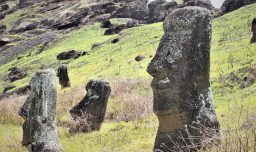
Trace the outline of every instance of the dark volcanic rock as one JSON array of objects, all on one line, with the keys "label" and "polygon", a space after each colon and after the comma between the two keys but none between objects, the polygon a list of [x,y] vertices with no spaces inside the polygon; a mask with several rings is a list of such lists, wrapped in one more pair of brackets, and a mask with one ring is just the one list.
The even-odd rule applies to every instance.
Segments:
[{"label": "dark volcanic rock", "polygon": [[58,138],[57,132],[56,113],[57,91],[55,76],[54,70],[42,70],[36,73],[34,77],[32,78],[30,83],[31,87],[31,92],[29,96],[24,104],[19,111],[19,115],[25,120],[22,127],[23,133],[22,145],[27,147],[31,152],[61,152],[63,151]]},{"label": "dark volcanic rock", "polygon": [[71,86],[68,74],[68,69],[66,64],[63,64],[59,65],[57,72],[57,77],[59,77],[59,84],[60,84],[62,89],[65,88],[69,87]]},{"label": "dark volcanic rock", "polygon": [[252,26],[251,30],[252,34],[251,43],[256,43],[256,18],[254,18],[252,22]]},{"label": "dark volcanic rock", "polygon": [[60,60],[67,60],[72,58],[75,59],[79,57],[87,54],[87,52],[83,52],[74,50],[70,50],[70,51],[63,52],[57,55],[57,59]]},{"label": "dark volcanic rock", "polygon": [[0,13],[0,20],[4,19],[5,17],[5,15]]},{"label": "dark volcanic rock", "polygon": [[9,69],[10,72],[8,74],[5,79],[5,81],[8,81],[13,82],[17,80],[19,80],[27,76],[27,73],[24,71],[16,67],[13,67]]},{"label": "dark volcanic rock", "polygon": [[155,141],[154,150],[161,151],[166,151],[165,147],[168,147],[168,151],[195,151],[201,148],[211,146],[213,141],[218,143],[219,131],[219,123],[216,116],[214,108],[212,95],[209,78],[210,58],[211,30],[211,14],[209,10],[198,7],[186,7],[184,8],[174,10],[165,20],[164,25],[164,34],[158,47],[156,54],[150,63],[147,69],[148,73],[153,77],[152,86],[154,97],[153,109],[159,120],[159,127]]},{"label": "dark volcanic rock", "polygon": [[7,38],[0,38],[0,47],[7,45],[5,44],[11,43],[11,40]]},{"label": "dark volcanic rock", "polygon": [[1,10],[0,8],[0,12],[5,11],[9,9],[9,5],[8,4],[4,4],[0,6]]},{"label": "dark volcanic rock", "polygon": [[139,22],[135,20],[134,20],[127,22],[127,24],[115,25],[113,25],[104,32],[104,35],[108,35],[119,34],[122,30],[134,27],[139,26]]},{"label": "dark volcanic rock", "polygon": [[111,43],[115,43],[119,42],[119,38],[116,38],[112,40]]},{"label": "dark volcanic rock", "polygon": [[142,61],[145,57],[146,56],[140,55],[139,55],[135,57],[135,60],[138,62]]},{"label": "dark volcanic rock", "polygon": [[243,6],[251,4],[256,3],[256,0],[225,0],[221,7],[221,9],[223,13],[227,13],[235,10],[241,8],[239,7],[243,7]]},{"label": "dark volcanic rock", "polygon": [[106,21],[101,22],[101,27],[104,28],[109,28],[113,25],[112,24],[109,20],[104,20]]},{"label": "dark volcanic rock", "polygon": [[36,29],[38,25],[38,22],[34,22],[33,20],[33,22],[29,21],[24,21],[20,23],[13,29],[12,30],[12,31],[17,33],[24,32],[30,30]]},{"label": "dark volcanic rock", "polygon": [[9,85],[5,87],[4,88],[3,93],[4,93],[10,90],[15,88],[17,86],[13,85]]},{"label": "dark volcanic rock", "polygon": [[181,8],[189,6],[196,6],[200,7],[205,8],[211,11],[215,10],[214,6],[212,5],[210,0],[201,0],[193,1],[195,0],[190,0],[186,2],[182,5],[178,7],[180,7]]},{"label": "dark volcanic rock", "polygon": [[78,129],[79,131],[86,132],[94,130],[100,130],[101,125],[104,120],[104,118],[106,111],[108,100],[111,90],[108,82],[100,80],[90,80],[86,86],[86,89],[87,93],[83,100],[70,110],[70,113],[74,119],[75,120],[79,118],[84,118],[85,115],[87,115],[87,122],[89,125],[85,128],[81,129]]}]

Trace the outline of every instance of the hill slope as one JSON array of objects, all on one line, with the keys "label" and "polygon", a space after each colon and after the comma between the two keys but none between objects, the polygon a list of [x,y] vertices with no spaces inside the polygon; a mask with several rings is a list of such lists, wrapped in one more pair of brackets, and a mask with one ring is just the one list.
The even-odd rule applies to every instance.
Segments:
[{"label": "hill slope", "polygon": [[[108,107],[107,117],[120,108],[123,110],[128,107],[121,105],[134,96],[138,97],[133,108],[139,105],[140,100],[144,104],[152,101],[152,94],[149,85],[151,79],[145,70],[155,52],[163,32],[161,23],[140,26],[122,31],[119,35],[103,36],[104,29],[100,28],[100,24],[97,23],[71,32],[63,35],[62,39],[51,44],[50,48],[38,55],[34,54],[38,47],[31,50],[19,60],[14,60],[4,65],[0,65],[0,90],[4,88],[5,82],[3,80],[4,75],[10,67],[17,66],[28,70],[29,76],[13,83],[19,87],[28,83],[34,72],[42,65],[46,67],[56,68],[60,62],[56,59],[56,55],[61,52],[72,49],[88,51],[89,55],[67,61],[70,71],[70,76],[73,89],[69,89],[60,92],[59,107],[59,122],[65,122],[70,120],[67,112],[69,108],[79,101],[76,95],[84,96],[83,92],[75,90],[75,88],[83,87],[89,79],[104,79],[111,82],[111,86],[113,86],[114,93],[111,97]],[[223,132],[223,144],[215,148],[221,150],[231,150],[222,148],[227,144],[231,148],[239,148],[239,141],[246,142],[242,136],[248,135],[249,139],[255,138],[251,133],[256,131],[251,126],[255,126],[256,90],[256,44],[249,44],[250,34],[250,26],[251,20],[255,17],[256,4],[254,4],[230,13],[213,20],[213,33],[211,55],[211,77],[217,114],[220,121]],[[68,129],[60,127],[59,130],[60,138],[65,150],[70,152],[85,151],[151,151],[157,127],[157,120],[153,114],[146,114],[134,120],[126,122],[108,119],[100,132],[96,132],[84,135],[83,134],[73,135],[68,133]],[[1,119],[0,134],[1,141],[5,141],[0,144],[0,151],[24,151],[18,143],[21,138],[21,128],[18,124],[21,122],[16,115],[9,115],[5,113],[6,108],[0,108]],[[139,53],[147,57],[142,62],[138,63],[134,59]],[[0,103],[0,107],[6,107],[16,100],[8,100]],[[122,96],[119,88],[122,84],[128,86],[122,86],[126,89],[125,96]],[[111,40],[115,38],[121,39],[118,43],[112,44]],[[247,148],[253,148],[253,141],[249,140]],[[114,19],[113,22],[123,22],[127,19]],[[226,137],[225,131],[229,132],[233,138]],[[92,46],[96,43],[101,44],[92,49]],[[249,129],[244,129],[244,126],[249,125]],[[68,95],[70,101],[64,100]],[[31,57],[26,55],[31,53]]]}]

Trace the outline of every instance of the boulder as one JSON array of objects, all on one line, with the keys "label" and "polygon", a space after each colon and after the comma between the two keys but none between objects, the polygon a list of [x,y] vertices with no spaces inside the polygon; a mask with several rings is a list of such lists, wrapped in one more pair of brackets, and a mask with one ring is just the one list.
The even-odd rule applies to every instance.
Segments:
[{"label": "boulder", "polygon": [[87,132],[94,130],[100,130],[101,125],[104,120],[108,100],[111,90],[108,82],[100,80],[90,80],[86,86],[86,89],[87,93],[83,100],[70,110],[70,113],[74,120],[76,120],[80,118],[85,119],[86,117],[86,122],[88,125],[87,124],[85,128],[79,128],[77,129],[78,131]]},{"label": "boulder", "polygon": [[25,120],[22,127],[23,133],[22,145],[27,147],[31,152],[61,152],[63,151],[59,141],[57,133],[56,114],[57,90],[54,70],[42,70],[37,72],[30,82],[31,92],[26,101],[19,111],[19,115]]},{"label": "boulder", "polygon": [[109,20],[104,20],[106,21],[101,22],[101,27],[104,28],[109,28],[113,25],[112,24]]},{"label": "boulder", "polygon": [[225,0],[222,5],[221,8],[222,12],[224,13],[228,13],[232,11],[236,10],[246,5],[247,5],[251,4],[256,3],[256,0]]},{"label": "boulder", "polygon": [[11,30],[16,33],[24,32],[30,30],[36,29],[39,23],[34,21],[23,21],[17,25],[14,29]]},{"label": "boulder", "polygon": [[68,69],[66,64],[60,64],[57,70],[57,77],[59,77],[59,84],[60,84],[62,89],[66,88],[71,86],[68,74]]},{"label": "boulder", "polygon": [[5,81],[8,81],[13,82],[21,79],[27,76],[27,73],[23,70],[20,69],[16,67],[13,67],[9,69],[10,72],[8,74],[5,79]]},{"label": "boulder", "polygon": [[107,29],[104,33],[104,35],[108,35],[119,34],[122,30],[134,27],[139,26],[139,22],[136,20],[131,20],[133,21],[129,21],[125,24],[117,25],[113,25]]},{"label": "boulder", "polygon": [[3,93],[4,93],[10,90],[15,88],[17,86],[13,85],[9,85],[5,87],[4,88]]},{"label": "boulder", "polygon": [[198,7],[187,7],[175,10],[165,19],[164,26],[164,33],[157,50],[156,54],[150,63],[147,69],[148,73],[153,77],[152,86],[154,98],[153,105],[154,113],[158,116],[159,124],[154,146],[154,151],[166,151],[167,148],[170,151],[195,151],[201,148],[206,148],[214,143],[218,143],[219,133],[219,123],[215,113],[209,77],[210,61],[211,27],[211,13],[206,9]]},{"label": "boulder", "polygon": [[256,18],[254,18],[252,22],[252,26],[251,30],[252,34],[251,43],[256,43]]},{"label": "boulder", "polygon": [[119,38],[116,38],[112,40],[111,43],[114,43],[112,44],[119,42]]},{"label": "boulder", "polygon": [[145,57],[146,56],[140,55],[139,55],[135,57],[135,61],[139,62],[143,60]]},{"label": "boulder", "polygon": [[0,38],[0,47],[4,46],[9,43],[11,43],[11,39],[3,37],[4,38]]},{"label": "boulder", "polygon": [[0,14],[0,20],[4,19],[5,17],[5,15],[4,14]]},{"label": "boulder", "polygon": [[186,1],[183,5],[177,7],[181,8],[189,6],[196,6],[200,7],[205,8],[211,11],[214,11],[215,9],[210,0],[195,0],[197,1],[193,0],[188,0],[190,1]]},{"label": "boulder", "polygon": [[66,51],[61,53],[57,55],[57,59],[60,60],[66,60],[74,58],[73,59],[79,58],[79,57],[87,54],[87,52],[78,51],[74,50],[69,50],[71,51]]}]

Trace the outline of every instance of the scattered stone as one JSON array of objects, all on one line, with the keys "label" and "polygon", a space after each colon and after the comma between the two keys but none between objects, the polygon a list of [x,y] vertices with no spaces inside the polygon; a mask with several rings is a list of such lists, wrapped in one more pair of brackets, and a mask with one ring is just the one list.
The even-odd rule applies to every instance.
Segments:
[{"label": "scattered stone", "polygon": [[20,23],[13,29],[11,30],[16,33],[24,32],[30,30],[36,29],[38,25],[38,22],[32,21],[24,21]]},{"label": "scattered stone", "polygon": [[22,145],[27,147],[31,152],[61,152],[63,151],[59,141],[57,133],[56,114],[57,89],[55,78],[55,74],[53,70],[41,70],[35,74],[30,83],[31,87],[31,92],[29,96],[24,104],[19,111],[19,114],[25,121],[22,127],[23,129],[23,134]]},{"label": "scattered stone", "polygon": [[101,22],[101,27],[104,28],[110,28],[112,25],[112,23],[108,20]]},{"label": "scattered stone", "polygon": [[0,94],[0,100],[5,99],[3,98],[8,98],[14,95],[23,95],[27,94],[30,90],[30,85],[27,85],[20,88],[16,89],[15,90],[10,92],[6,92],[2,94]]},{"label": "scattered stone", "polygon": [[3,37],[4,38],[0,38],[0,47],[5,46],[7,44],[11,43],[11,39]]},{"label": "scattered stone", "polygon": [[60,64],[57,71],[57,77],[59,77],[59,84],[60,84],[62,89],[66,88],[71,86],[68,74],[68,69],[66,64]]},{"label": "scattered stone", "polygon": [[135,61],[139,62],[143,60],[145,57],[146,56],[140,55],[139,55],[135,57]]},{"label": "scattered stone", "polygon": [[5,17],[5,15],[4,14],[0,14],[0,20],[4,19]]},{"label": "scattered stone", "polygon": [[0,12],[5,11],[9,9],[9,5],[8,4],[5,4],[1,5],[1,7]]},{"label": "scattered stone", "polygon": [[251,30],[252,34],[251,43],[256,43],[256,18],[254,18],[252,22],[252,26]]},{"label": "scattered stone", "polygon": [[40,47],[36,52],[37,55],[41,53],[49,46],[49,42],[46,42],[41,46]]},{"label": "scattered stone", "polygon": [[126,23],[128,24],[114,25],[113,25],[107,29],[104,33],[104,35],[108,35],[119,34],[122,30],[134,27],[139,26],[139,22],[137,20],[133,20],[128,22]]},{"label": "scattered stone", "polygon": [[153,77],[152,86],[151,84],[154,94],[154,111],[158,118],[159,122],[159,126],[153,150],[164,151],[166,146],[170,151],[191,151],[212,145],[214,141],[218,140],[219,134],[219,124],[214,109],[212,95],[209,78],[210,58],[211,28],[211,13],[206,9],[198,7],[186,7],[184,8],[174,10],[166,19],[164,23],[164,31],[165,33],[158,47],[156,54],[149,65],[147,71]]},{"label": "scattered stone", "polygon": [[79,57],[87,54],[87,52],[78,51],[74,50],[69,50],[71,51],[66,51],[61,53],[57,55],[57,59],[60,60],[64,60],[73,59],[71,58],[75,59],[79,58]]},{"label": "scattered stone", "polygon": [[27,73],[24,71],[16,67],[13,67],[9,69],[10,72],[8,74],[5,79],[5,81],[8,81],[13,82],[17,80],[19,80],[27,76]]},{"label": "scattered stone", "polygon": [[116,38],[112,40],[111,43],[114,43],[112,44],[119,42],[119,38]]},{"label": "scattered stone", "polygon": [[200,7],[205,8],[211,11],[215,10],[215,9],[210,0],[195,0],[197,1],[193,0],[189,0],[187,1],[182,5],[178,7],[181,8],[189,6],[196,6]]},{"label": "scattered stone", "polygon": [[5,87],[4,88],[3,93],[4,93],[10,90],[15,88],[17,86],[13,85],[9,85]]},{"label": "scattered stone", "polygon": [[70,110],[70,113],[74,120],[81,118],[86,118],[87,120],[88,125],[85,125],[88,127],[81,129],[76,129],[83,132],[87,132],[95,130],[100,130],[101,125],[104,120],[104,116],[105,116],[108,99],[111,91],[110,87],[108,82],[100,80],[90,80],[86,86],[86,89],[87,93],[83,100]]},{"label": "scattered stone", "polygon": [[102,44],[100,43],[94,43],[91,48],[91,49],[95,49],[95,48],[100,46]]},{"label": "scattered stone", "polygon": [[256,3],[256,0],[225,0],[222,5],[221,8],[222,12],[224,13],[228,13],[238,9],[241,7],[243,7],[243,6],[251,4]]}]

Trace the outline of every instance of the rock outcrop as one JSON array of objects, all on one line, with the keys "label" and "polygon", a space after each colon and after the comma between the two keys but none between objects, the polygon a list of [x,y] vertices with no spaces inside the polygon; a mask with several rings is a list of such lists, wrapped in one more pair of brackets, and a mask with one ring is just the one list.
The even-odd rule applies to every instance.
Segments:
[{"label": "rock outcrop", "polygon": [[224,13],[228,13],[232,11],[236,10],[246,5],[250,5],[251,4],[256,3],[256,0],[225,0],[222,5],[221,8],[222,12]]},{"label": "rock outcrop", "polygon": [[78,51],[74,50],[69,50],[71,51],[66,51],[61,53],[57,55],[57,59],[60,60],[66,60],[74,58],[73,59],[79,58],[79,57],[87,54],[87,52]]},{"label": "rock outcrop", "polygon": [[9,69],[10,72],[8,74],[5,79],[7,81],[13,82],[21,79],[27,76],[27,73],[23,70],[16,67],[13,67]]},{"label": "rock outcrop", "polygon": [[22,145],[28,147],[29,151],[34,152],[63,152],[62,147],[59,142],[58,136],[57,135],[56,114],[57,89],[56,85],[55,74],[53,70],[43,70],[36,73],[32,79],[30,83],[31,87],[31,92],[29,96],[24,104],[20,109],[19,114],[25,121],[22,127],[23,129],[23,134]]},{"label": "rock outcrop", "polygon": [[57,72],[57,77],[59,77],[59,84],[60,84],[62,89],[65,88],[69,87],[71,86],[68,74],[68,69],[66,64],[63,64],[59,65]]},{"label": "rock outcrop", "polygon": [[104,120],[104,118],[108,101],[108,100],[111,90],[108,82],[100,80],[90,80],[86,86],[86,89],[87,93],[83,100],[70,110],[70,114],[71,114],[75,121],[80,118],[85,119],[86,119],[87,126],[83,126],[86,128],[79,128],[77,129],[78,131],[87,132],[94,130],[100,130],[101,125]]},{"label": "rock outcrop", "polygon": [[254,18],[252,22],[252,26],[251,30],[252,34],[251,43],[256,43],[256,18]]},{"label": "rock outcrop", "polygon": [[[159,120],[159,126],[154,146],[154,150],[166,151],[166,147],[171,151],[189,151],[199,149],[203,146],[208,146],[206,142],[211,141],[219,137],[219,124],[215,112],[209,78],[210,58],[211,28],[211,13],[206,9],[198,7],[185,7],[174,11],[168,16],[164,23],[164,34],[158,47],[156,54],[149,65],[147,70],[150,75],[153,76],[152,86],[154,97],[153,109]],[[200,144],[204,141],[204,145]]]}]

